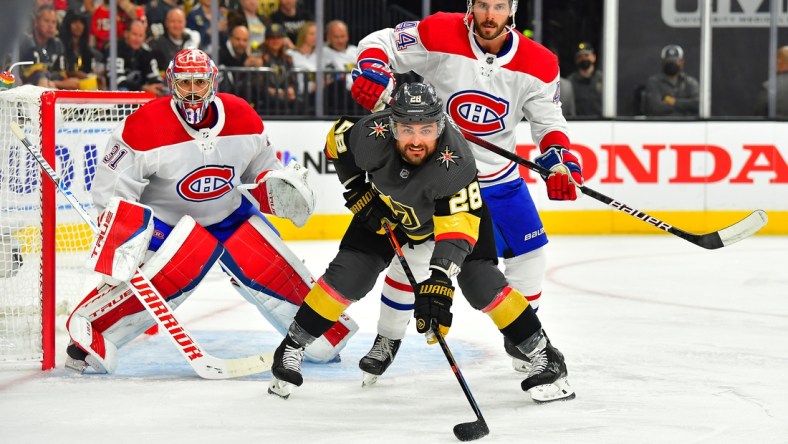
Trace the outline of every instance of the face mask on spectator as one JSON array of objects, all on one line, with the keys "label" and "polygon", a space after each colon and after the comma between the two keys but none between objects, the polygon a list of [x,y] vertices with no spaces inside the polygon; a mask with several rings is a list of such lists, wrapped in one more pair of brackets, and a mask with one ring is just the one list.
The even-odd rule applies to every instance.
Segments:
[{"label": "face mask on spectator", "polygon": [[663,65],[663,71],[665,75],[671,76],[675,75],[679,72],[680,68],[677,62],[668,62],[664,64]]},{"label": "face mask on spectator", "polygon": [[579,69],[583,69],[584,70],[589,68],[592,64],[590,60],[585,59],[578,62],[577,65]]}]

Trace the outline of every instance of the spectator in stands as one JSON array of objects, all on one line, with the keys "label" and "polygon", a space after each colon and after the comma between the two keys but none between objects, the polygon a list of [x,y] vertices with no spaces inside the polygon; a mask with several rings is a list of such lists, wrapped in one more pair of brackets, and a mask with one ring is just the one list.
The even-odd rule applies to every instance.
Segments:
[{"label": "spectator in stands", "polygon": [[20,60],[34,62],[34,64],[23,67],[21,78],[23,84],[32,84],[44,87],[64,89],[77,89],[79,85],[79,79],[75,77],[68,77],[66,73],[63,43],[55,36],[57,32],[57,22],[55,8],[51,5],[43,5],[37,9],[34,18],[32,35],[28,35],[23,38],[20,47]]},{"label": "spectator in stands", "polygon": [[60,38],[64,46],[64,62],[67,76],[80,79],[83,89],[105,89],[103,60],[100,54],[89,45],[89,20],[84,14],[74,11],[69,11],[66,15],[60,28]]},{"label": "spectator in stands", "polygon": [[[781,46],[777,52],[777,72],[776,95],[776,117],[788,117],[788,46]],[[768,116],[768,80],[763,83],[758,98],[756,114],[762,116]]]},{"label": "spectator in stands", "polygon": [[[186,28],[196,31],[200,34],[200,49],[208,53],[211,51],[211,0],[200,0],[200,4],[192,9],[187,18],[186,23]],[[217,24],[220,35],[225,33],[227,29],[227,21],[225,17],[226,9],[221,7],[219,20]]]},{"label": "spectator in stands", "polygon": [[145,10],[148,26],[148,37],[152,40],[157,39],[163,35],[165,31],[164,24],[167,14],[171,9],[181,7],[182,0],[150,0],[145,6]]},{"label": "spectator in stands", "polygon": [[254,52],[258,51],[264,41],[268,20],[258,13],[258,0],[239,0],[239,8],[229,12],[227,17],[228,23],[228,29],[232,29],[238,25],[243,25],[249,30],[249,48]]},{"label": "spectator in stands", "polygon": [[[229,37],[225,45],[220,48],[219,57],[219,63],[227,67],[261,67],[263,63],[260,55],[250,55],[248,47],[249,33],[245,26],[239,25],[231,29]],[[220,90],[238,95],[250,100],[257,89],[258,85],[262,84],[262,79],[259,74],[246,72],[235,72],[229,69],[222,69],[223,76],[220,86]]]},{"label": "spectator in stands", "polygon": [[647,81],[645,93],[645,114],[651,116],[697,116],[699,108],[699,85],[697,80],[683,72],[684,62],[684,51],[680,46],[671,44],[666,46],[661,50],[662,72],[651,76]]},{"label": "spectator in stands", "polygon": [[303,93],[307,91],[311,93],[315,91],[314,73],[317,68],[316,54],[317,34],[317,27],[315,22],[307,21],[301,28],[295,41],[295,48],[288,50],[288,54],[292,57],[294,67],[297,71],[299,89],[299,93]]},{"label": "spectator in stands", "polygon": [[285,35],[284,28],[279,24],[272,24],[268,26],[262,54],[263,66],[271,68],[272,72],[266,73],[264,85],[268,96],[267,104],[275,109],[290,109],[296,98],[296,93],[295,89],[296,83],[294,75],[292,58],[287,54],[284,43]]},{"label": "spectator in stands", "polygon": [[[103,0],[101,4],[94,10],[92,18],[91,33],[95,41],[95,48],[104,52],[106,44],[110,37],[110,13],[108,0]],[[136,5],[130,0],[117,0],[117,21],[116,28],[119,41],[124,34],[127,25],[133,20],[140,20],[147,26],[144,8]]]},{"label": "spectator in stands", "polygon": [[199,33],[192,33],[186,29],[186,19],[184,13],[178,8],[173,8],[167,14],[165,21],[165,33],[151,43],[151,48],[161,70],[165,69],[178,51],[188,48],[197,48],[199,44]]},{"label": "spectator in stands", "polygon": [[133,21],[128,27],[124,35],[124,39],[118,44],[118,54],[116,61],[118,89],[126,91],[145,91],[161,97],[166,94],[160,71],[160,67],[152,51],[145,43],[146,29],[143,23],[139,21]]},{"label": "spectator in stands", "polygon": [[232,67],[262,67],[262,57],[258,56],[250,56],[248,47],[249,35],[248,29],[242,25],[238,25],[232,29],[226,44],[220,48],[219,55],[219,61],[221,65]]},{"label": "spectator in stands", "polygon": [[[596,64],[597,58],[593,47],[587,42],[581,42],[575,55],[575,62],[577,69],[574,73],[570,74],[568,78],[572,84],[571,88],[574,94],[575,110],[575,115],[579,117],[595,117],[600,118],[602,114],[603,75],[601,71],[596,69]],[[564,85],[562,82],[561,86],[563,90]]]},{"label": "spectator in stands", "polygon": [[[342,71],[348,73],[355,67],[358,48],[354,45],[349,45],[349,35],[347,26],[342,20],[332,20],[326,26],[326,39],[327,47],[324,48],[323,55],[324,68],[328,70]],[[339,74],[336,78],[345,81],[346,88],[349,92],[352,86],[352,79],[350,75]]]},{"label": "spectator in stands", "polygon": [[100,7],[101,0],[82,0],[82,5],[85,12],[87,15],[92,16],[99,5]]},{"label": "spectator in stands", "polygon": [[285,45],[290,49],[294,48],[300,30],[307,21],[312,21],[313,17],[309,13],[297,8],[297,0],[279,0],[279,8],[269,16],[272,23],[279,23],[284,27],[286,34]]}]

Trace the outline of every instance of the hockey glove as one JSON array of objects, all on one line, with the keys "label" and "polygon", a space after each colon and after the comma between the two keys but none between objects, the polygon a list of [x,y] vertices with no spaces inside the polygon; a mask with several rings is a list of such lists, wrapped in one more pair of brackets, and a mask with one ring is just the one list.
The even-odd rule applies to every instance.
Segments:
[{"label": "hockey glove", "polygon": [[[432,326],[438,326],[442,337],[447,334],[451,325],[453,316],[450,310],[453,301],[454,287],[450,278],[440,271],[433,270],[430,278],[418,284],[415,295],[414,310],[414,316],[416,320],[416,325],[418,333],[427,333],[429,339]],[[437,341],[432,338],[427,341],[432,344]]]},{"label": "hockey glove", "polygon": [[266,170],[258,175],[254,184],[241,184],[238,188],[248,190],[259,203],[260,210],[264,213],[289,219],[298,227],[303,226],[314,211],[316,200],[314,192],[308,183],[308,174],[309,170],[303,167],[295,161],[291,161],[285,168],[277,170]]},{"label": "hockey glove", "polygon": [[582,186],[584,182],[582,175],[582,171],[577,158],[574,154],[565,148],[559,145],[551,145],[545,152],[535,158],[535,163],[543,167],[551,172],[547,177],[542,176],[546,183],[548,197],[552,200],[575,200],[577,197],[576,186]]},{"label": "hockey glove", "polygon": [[377,190],[372,188],[372,184],[364,181],[363,185],[351,189],[343,194],[346,200],[346,205],[363,224],[367,229],[378,234],[385,234],[383,227],[383,218],[392,223],[395,219],[391,210],[381,199]]},{"label": "hockey glove", "polygon": [[368,63],[361,62],[358,67],[352,71],[352,76],[354,80],[351,90],[352,97],[362,106],[366,109],[375,112],[383,109],[392,93],[395,85],[395,80],[390,70],[382,63]]}]

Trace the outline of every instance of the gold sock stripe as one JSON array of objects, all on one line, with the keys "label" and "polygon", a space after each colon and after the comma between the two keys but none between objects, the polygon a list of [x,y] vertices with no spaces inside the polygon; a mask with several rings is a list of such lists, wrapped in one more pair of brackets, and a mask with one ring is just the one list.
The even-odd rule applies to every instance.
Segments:
[{"label": "gold sock stripe", "polygon": [[482,310],[491,318],[497,327],[501,330],[507,327],[513,322],[525,311],[528,306],[528,301],[522,294],[515,289],[507,286],[499,294],[490,305]]},{"label": "gold sock stripe", "polygon": [[333,321],[337,321],[344,310],[349,306],[351,302],[343,297],[326,283],[321,277],[317,283],[310,291],[307,295],[304,301],[313,310],[323,318]]}]

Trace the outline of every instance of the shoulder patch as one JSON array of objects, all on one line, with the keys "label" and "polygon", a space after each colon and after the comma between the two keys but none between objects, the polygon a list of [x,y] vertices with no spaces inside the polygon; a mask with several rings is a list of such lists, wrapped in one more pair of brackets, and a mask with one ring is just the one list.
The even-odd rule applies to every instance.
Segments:
[{"label": "shoulder patch", "polygon": [[455,151],[451,151],[448,145],[446,145],[443,150],[437,153],[438,154],[435,159],[440,165],[445,167],[448,172],[451,164],[457,165],[457,162],[453,159],[461,159],[463,156],[456,155]]},{"label": "shoulder patch", "polygon": [[388,132],[390,131],[389,126],[384,120],[372,120],[368,122],[367,128],[371,130],[367,136],[368,137],[375,136],[375,139],[381,138],[386,139]]}]

